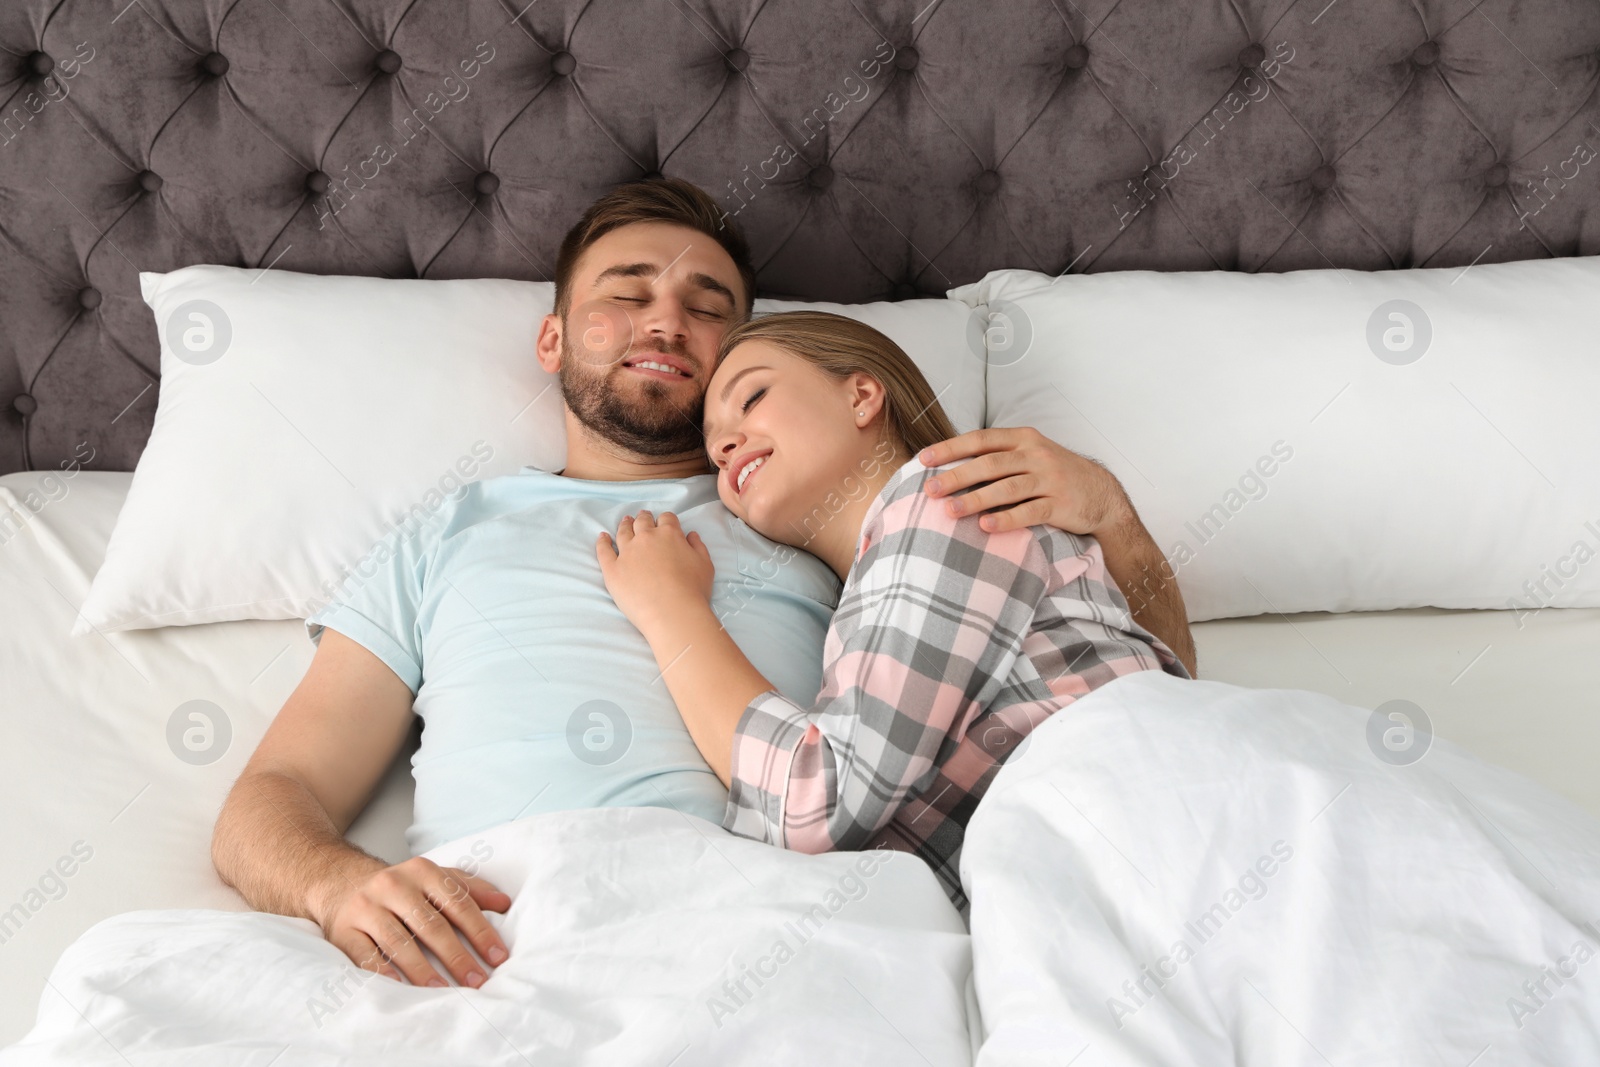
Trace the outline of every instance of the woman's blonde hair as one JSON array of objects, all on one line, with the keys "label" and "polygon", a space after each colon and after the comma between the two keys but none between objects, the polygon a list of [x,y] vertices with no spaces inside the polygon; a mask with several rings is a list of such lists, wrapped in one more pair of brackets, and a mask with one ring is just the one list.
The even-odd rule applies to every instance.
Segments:
[{"label": "woman's blonde hair", "polygon": [[957,434],[922,372],[894,341],[876,329],[847,317],[824,312],[797,311],[769,314],[734,326],[723,338],[716,359],[718,366],[737,345],[754,340],[762,340],[803,359],[831,378],[842,380],[856,373],[867,374],[886,389],[885,426],[912,457],[924,448]]}]

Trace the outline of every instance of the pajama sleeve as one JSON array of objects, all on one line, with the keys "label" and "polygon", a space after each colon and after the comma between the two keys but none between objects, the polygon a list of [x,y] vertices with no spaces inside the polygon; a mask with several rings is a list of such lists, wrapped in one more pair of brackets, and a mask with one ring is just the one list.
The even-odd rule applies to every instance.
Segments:
[{"label": "pajama sleeve", "polygon": [[740,717],[733,744],[730,797],[724,825],[737,834],[810,853],[862,847],[914,793],[933,780],[941,752],[954,744],[1006,683],[1041,602],[1062,578],[1031,528],[990,535],[980,529],[976,517],[951,518],[942,501],[930,498],[921,490],[930,470],[890,485],[881,509],[862,532],[866,545],[851,571],[849,591],[834,618],[826,645],[823,686],[813,707],[801,707],[770,690],[754,699]]}]

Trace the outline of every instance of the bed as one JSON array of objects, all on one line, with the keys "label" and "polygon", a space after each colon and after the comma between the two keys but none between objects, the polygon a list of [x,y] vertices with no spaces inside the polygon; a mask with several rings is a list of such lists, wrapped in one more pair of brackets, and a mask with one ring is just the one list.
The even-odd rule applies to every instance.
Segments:
[{"label": "bed", "polygon": [[[206,4],[27,2],[0,14],[0,61],[9,62],[0,180],[0,513],[30,513],[25,527],[0,525],[0,713],[12,742],[0,749],[7,849],[0,895],[1,1046],[21,1038],[54,995],[44,981],[70,943],[103,918],[138,909],[246,909],[210,868],[209,833],[222,797],[313,655],[300,621],[262,618],[69,637],[156,419],[161,343],[138,274],[202,264],[380,278],[544,280],[564,226],[610,184],[659,172],[692,179],[720,198],[752,237],[765,296],[853,304],[935,297],[1010,267],[1070,278],[1140,272],[1472,271],[1497,264],[1593,256],[1600,189],[1580,148],[1600,136],[1594,91],[1600,26],[1591,5],[1543,0],[1467,5],[1170,5],[1158,3],[705,3],[269,0]],[[1600,606],[1577,590],[1526,618],[1493,605],[1314,611],[1238,610],[1194,623],[1201,678],[1248,688],[1309,691],[1363,709],[1401,698],[1427,710],[1435,735],[1570,802],[1574,826],[1600,813],[1600,701],[1593,684]],[[384,859],[406,857],[412,741],[350,836]],[[227,734],[204,763],[184,758],[178,709],[202,700]],[[1247,76],[1273,90],[1232,110],[1192,163],[1176,151]],[[1005,363],[978,359],[979,411],[1002,415]],[[1075,424],[1061,422],[1063,442],[1097,447],[1132,490],[1138,479],[1099,432],[1068,441]],[[88,441],[95,458],[67,482],[45,483]],[[1574,360],[1600,363],[1592,337],[1575,336]],[[802,142],[797,158],[776,162],[774,137]],[[373,162],[371,143],[398,143],[395,165]],[[949,1060],[982,1058],[979,1029]]]},{"label": "bed", "polygon": [[[54,898],[8,933],[4,946],[4,1043],[16,1042],[32,1026],[42,998],[53,997],[43,983],[64,949],[93,924],[120,912],[149,908],[246,909],[238,894],[220,883],[209,862],[209,831],[223,797],[270,719],[304,671],[314,650],[298,622],[255,620],[109,634],[84,640],[63,638],[105,545],[129,474],[84,472],[38,524],[0,553],[0,587],[7,602],[31,605],[27,616],[9,615],[4,642],[7,709],[27,743],[5,747],[0,780],[5,810],[25,815],[8,823],[9,907],[79,841],[94,851]],[[1600,815],[1591,755],[1600,748],[1600,723],[1586,677],[1600,616],[1596,609],[1552,609],[1518,632],[1508,612],[1412,610],[1365,613],[1308,613],[1211,621],[1193,627],[1203,676],[1244,685],[1312,689],[1353,704],[1375,706],[1399,692],[1431,710],[1438,735],[1565,795],[1591,815]],[[352,840],[383,858],[405,859],[412,786],[408,762],[414,743],[391,770],[378,795],[350,832]],[[218,759],[200,767],[183,763],[168,742],[167,723],[176,708],[198,696],[225,710],[232,737]],[[0,499],[11,505],[38,476],[19,472],[0,481]]]}]

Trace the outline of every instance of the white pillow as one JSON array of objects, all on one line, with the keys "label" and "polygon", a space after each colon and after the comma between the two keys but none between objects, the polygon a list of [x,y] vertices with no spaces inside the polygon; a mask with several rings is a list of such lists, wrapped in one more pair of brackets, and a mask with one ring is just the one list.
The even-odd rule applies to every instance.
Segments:
[{"label": "white pillow", "polygon": [[[553,285],[503,280],[393,280],[195,266],[165,274],[141,273],[141,287],[162,336],[161,381],[155,424],[73,635],[250,618],[304,618],[332,597],[347,570],[363,564],[396,525],[414,526],[464,482],[518,471],[524,464],[558,470],[565,462],[560,386],[539,368],[534,349],[539,323],[553,303]],[[757,311],[815,308],[853,315],[889,334],[926,368],[950,414],[963,430],[977,427],[982,414],[983,365],[962,334],[971,310],[950,300],[848,306],[759,301]]]},{"label": "white pillow", "polygon": [[319,276],[203,265],[164,274],[140,273],[141,287],[161,335],[161,381],[156,419],[107,549],[73,634],[254,618],[303,618],[329,599],[344,574],[400,523],[415,525],[463,482],[513,472],[525,464],[560,465],[564,458],[559,387],[539,368],[534,351],[537,327],[552,301],[552,285],[504,280],[403,280]]},{"label": "white pillow", "polygon": [[1191,621],[1273,612],[1377,610],[1414,607],[1521,609],[1519,627],[1544,606],[1600,606],[1600,362],[1593,311],[1600,302],[1600,256],[1382,273],[1312,270],[1280,274],[1125,272],[1055,277],[1005,270],[950,293],[989,314],[988,413],[990,425],[1034,425],[1066,446],[1097,458],[1118,476],[1181,585]]}]

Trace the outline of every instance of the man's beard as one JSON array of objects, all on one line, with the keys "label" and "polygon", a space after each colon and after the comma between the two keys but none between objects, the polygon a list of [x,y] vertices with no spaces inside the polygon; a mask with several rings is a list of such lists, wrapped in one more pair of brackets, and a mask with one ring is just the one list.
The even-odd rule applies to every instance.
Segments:
[{"label": "man's beard", "polygon": [[[702,430],[703,396],[697,393],[688,408],[681,407],[663,382],[642,378],[642,397],[636,404],[611,385],[611,375],[625,373],[621,358],[603,369],[590,366],[571,346],[563,331],[563,359],[558,377],[567,407],[586,429],[627,452],[648,457],[672,457],[704,449]],[[691,362],[683,345],[671,346],[659,345],[634,348],[628,355],[651,351],[674,355]]]}]

